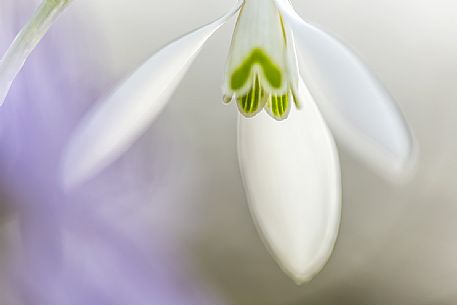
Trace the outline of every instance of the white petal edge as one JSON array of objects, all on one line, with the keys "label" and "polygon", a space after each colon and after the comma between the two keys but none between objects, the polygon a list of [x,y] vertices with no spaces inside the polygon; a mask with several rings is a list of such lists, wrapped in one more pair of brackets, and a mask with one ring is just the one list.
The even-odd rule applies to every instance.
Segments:
[{"label": "white petal edge", "polygon": [[123,154],[146,129],[149,125],[160,113],[204,44],[215,32],[239,10],[242,5],[243,1],[238,1],[232,9],[222,17],[189,33],[165,46],[152,56],[106,98],[98,102],[96,106],[83,119],[72,136],[64,153],[62,165],[62,176],[64,187],[68,189],[76,186],[91,178]]},{"label": "white petal edge", "polygon": [[293,109],[286,120],[279,122],[271,118],[264,112],[259,113],[256,117],[247,119],[239,115],[238,136],[238,150],[240,167],[251,213],[264,240],[282,269],[295,280],[297,284],[310,280],[324,267],[332,252],[339,229],[341,210],[341,187],[339,159],[333,139],[318,109],[302,80],[299,80],[299,94],[302,110]]},{"label": "white petal edge", "polygon": [[301,60],[300,71],[307,85],[317,102],[326,120],[334,133],[342,143],[372,166],[388,176],[395,178],[408,174],[414,163],[416,154],[414,142],[410,131],[402,115],[389,94],[355,54],[336,39],[314,26],[304,21],[295,11],[288,0],[275,0],[282,14],[287,25],[291,27],[294,33],[297,49]]},{"label": "white petal edge", "polygon": [[29,21],[18,34],[0,61],[0,106],[4,103],[14,79],[21,70],[30,54],[41,40],[58,17],[64,10],[70,1],[55,0],[55,1],[44,0]]}]

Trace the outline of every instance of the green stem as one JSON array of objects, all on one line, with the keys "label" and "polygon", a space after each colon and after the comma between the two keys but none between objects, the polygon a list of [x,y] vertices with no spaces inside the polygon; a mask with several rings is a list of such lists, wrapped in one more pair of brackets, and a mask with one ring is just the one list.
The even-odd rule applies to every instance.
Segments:
[{"label": "green stem", "polygon": [[6,97],[14,79],[20,71],[29,55],[40,41],[57,18],[71,0],[44,0],[35,12],[30,20],[22,29],[18,34],[0,61],[0,105],[2,105]]}]

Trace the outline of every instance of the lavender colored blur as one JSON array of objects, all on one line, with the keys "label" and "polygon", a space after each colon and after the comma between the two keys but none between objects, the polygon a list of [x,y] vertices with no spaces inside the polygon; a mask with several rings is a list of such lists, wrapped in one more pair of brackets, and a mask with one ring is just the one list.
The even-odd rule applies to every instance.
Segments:
[{"label": "lavender colored blur", "polygon": [[[69,133],[85,109],[113,83],[113,79],[103,71],[107,69],[101,64],[103,53],[103,40],[94,39],[94,26],[90,35],[79,16],[68,14],[53,27],[32,55],[12,87],[6,103],[0,113],[0,304],[63,305],[168,304],[172,305],[215,304],[214,298],[205,294],[203,286],[174,245],[172,232],[152,230],[147,218],[140,214],[152,204],[147,195],[155,190],[147,182],[150,176],[134,175],[123,167],[129,160],[119,163],[93,187],[83,188],[71,194],[63,193],[59,181],[58,160]],[[0,52],[4,52],[5,48],[34,9],[35,2],[27,0],[1,0],[0,5]],[[116,196],[107,186],[114,182],[123,184]]]}]

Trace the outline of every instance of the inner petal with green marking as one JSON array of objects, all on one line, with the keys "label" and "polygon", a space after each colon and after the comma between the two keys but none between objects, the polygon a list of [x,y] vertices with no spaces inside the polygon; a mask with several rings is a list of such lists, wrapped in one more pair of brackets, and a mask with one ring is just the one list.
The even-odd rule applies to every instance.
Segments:
[{"label": "inner petal with green marking", "polygon": [[[276,65],[261,48],[254,48],[250,54],[237,69],[234,70],[230,77],[230,91],[235,92],[235,96],[239,110],[245,117],[251,117],[255,115],[264,108],[274,118],[281,121],[287,117],[290,109],[290,102],[293,98],[292,91],[286,81],[286,75],[277,64]],[[228,103],[233,99],[227,98]]]},{"label": "inner petal with green marking", "polygon": [[289,67],[297,60],[291,56],[293,48],[289,43],[288,35],[280,14],[273,0],[250,0],[245,2],[238,19],[233,38],[228,63],[224,93],[224,102],[236,101],[239,110],[245,117],[253,117],[263,109],[276,120],[283,120],[287,118],[293,101],[298,105],[294,95],[294,85],[298,78]]},{"label": "inner petal with green marking", "polygon": [[265,91],[260,84],[260,80],[257,74],[254,78],[254,83],[249,91],[244,95],[237,97],[237,103],[240,111],[247,117],[251,117],[258,113],[262,109],[265,104],[266,100],[265,95]]},{"label": "inner petal with green marking", "polygon": [[237,70],[235,70],[231,76],[231,89],[235,91],[241,89],[249,80],[252,76],[253,69],[255,65],[261,66],[263,74],[265,78],[271,86],[276,89],[280,89],[283,81],[282,71],[280,69],[265,53],[262,49],[258,48],[254,48],[251,53]]}]

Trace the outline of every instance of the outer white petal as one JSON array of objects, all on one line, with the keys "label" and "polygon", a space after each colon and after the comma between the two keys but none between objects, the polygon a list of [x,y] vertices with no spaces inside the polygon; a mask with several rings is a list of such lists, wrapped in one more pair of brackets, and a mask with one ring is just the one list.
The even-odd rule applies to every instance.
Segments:
[{"label": "outer white petal", "polygon": [[232,16],[237,12],[242,4],[240,0],[230,12],[215,21],[192,32],[178,39],[164,47],[150,58],[141,66],[107,98],[98,103],[96,107],[90,111],[77,128],[64,154],[63,167],[63,179],[65,187],[71,187],[77,185],[90,178],[112,162],[131,146],[136,139],[146,130],[148,126],[161,111],[204,44],[212,34]]},{"label": "outer white petal", "polygon": [[19,33],[0,61],[0,106],[2,105],[16,76],[22,68],[29,55],[47,32],[50,27],[71,0],[44,0],[33,16],[30,20]]},{"label": "outer white petal", "polygon": [[388,93],[358,58],[347,48],[337,40],[321,30],[303,21],[294,10],[288,0],[275,0],[282,13],[286,23],[291,27],[294,32],[297,47],[303,63],[301,73],[331,128],[347,146],[373,165],[390,173],[401,174],[406,169],[413,157],[413,141],[408,128],[402,116]]},{"label": "outer white petal", "polygon": [[239,159],[244,183],[253,216],[266,242],[283,270],[290,275],[299,283],[309,280],[323,267],[332,252],[339,228],[341,196],[339,160],[333,139],[326,126],[311,96],[301,80],[299,93],[303,108],[299,110],[294,109],[286,120],[279,122],[274,120],[263,112],[253,118],[247,119],[240,116],[239,123]]}]

